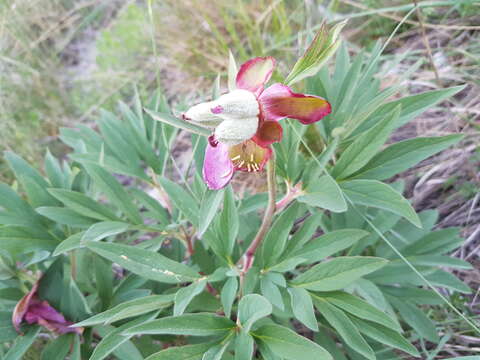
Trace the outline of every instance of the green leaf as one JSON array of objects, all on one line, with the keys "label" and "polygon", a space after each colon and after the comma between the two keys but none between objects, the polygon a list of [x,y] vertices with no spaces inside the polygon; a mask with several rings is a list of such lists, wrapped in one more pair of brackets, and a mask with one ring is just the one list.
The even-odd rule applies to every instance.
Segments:
[{"label": "green leaf", "polygon": [[[0,311],[0,343],[3,344],[11,341],[15,339],[18,335],[12,323],[12,311]],[[23,295],[23,293],[21,293],[19,298],[15,299],[18,301]]]},{"label": "green leaf", "polygon": [[52,156],[48,147],[47,149],[44,161],[44,165],[45,171],[49,179],[49,180],[53,187],[61,188],[65,187],[67,183],[65,180],[64,175],[58,160]]},{"label": "green leaf", "polygon": [[397,332],[378,324],[371,322],[363,320],[356,319],[355,317],[350,317],[352,321],[360,331],[362,333],[374,340],[386,345],[399,349],[415,357],[419,357],[419,354],[416,348],[412,345],[401,335]]},{"label": "green leaf", "polygon": [[71,344],[70,337],[63,335],[54,340],[46,345],[43,350],[41,354],[41,360],[64,360],[69,352]]},{"label": "green leaf", "polygon": [[178,316],[182,314],[193,299],[196,296],[201,293],[204,289],[207,283],[206,278],[193,282],[190,286],[184,287],[177,291],[174,302],[174,310],[173,312],[174,316]]},{"label": "green leaf", "polygon": [[239,227],[239,219],[232,188],[228,186],[228,188],[225,192],[223,205],[223,209],[221,215],[219,219],[219,235],[223,245],[224,256],[228,258],[231,257],[236,241],[238,235]]},{"label": "green leaf", "polygon": [[207,230],[215,216],[224,196],[224,189],[215,191],[207,189],[202,200],[200,208],[200,214],[202,214],[199,220],[198,236],[201,238],[204,232]]},{"label": "green leaf", "polygon": [[350,247],[352,245],[369,234],[367,231],[356,229],[344,229],[327,233],[308,242],[300,249],[292,253],[290,257],[297,257],[302,258],[310,263],[322,260],[340,251]]},{"label": "green leaf", "polygon": [[104,222],[100,222],[93,225],[87,229],[81,239],[81,242],[99,241],[110,236],[116,235],[124,232],[128,230],[129,224],[121,222],[106,221]]},{"label": "green leaf", "polygon": [[425,315],[423,311],[413,304],[412,304],[407,301],[401,301],[393,297],[389,299],[392,304],[399,312],[401,316],[408,325],[414,329],[417,334],[431,342],[438,343],[440,340],[434,323]]},{"label": "green leaf", "polygon": [[208,351],[206,351],[202,358],[202,360],[222,360],[222,357],[230,343],[230,341],[211,347]]},{"label": "green leaf", "polygon": [[41,328],[40,326],[33,326],[28,329],[24,335],[18,336],[8,351],[5,355],[2,360],[22,360],[23,356],[34,342],[37,336],[40,332]]},{"label": "green leaf", "polygon": [[102,258],[96,255],[93,260],[95,275],[95,283],[98,294],[101,301],[101,310],[104,310],[108,308],[111,302],[113,294],[113,287],[114,275],[111,263]]},{"label": "green leaf", "polygon": [[128,301],[118,305],[110,309],[95,315],[74,325],[76,327],[85,327],[100,324],[108,324],[131,317],[145,314],[154,310],[159,310],[168,307],[173,304],[174,294],[169,295],[153,295]]},{"label": "green leaf", "polygon": [[44,216],[52,220],[57,223],[75,227],[80,227],[84,228],[92,225],[95,221],[94,219],[83,216],[68,208],[62,207],[45,207],[36,207],[35,211]]},{"label": "green leaf", "polygon": [[83,164],[88,173],[92,178],[94,182],[113,204],[117,206],[127,217],[131,221],[135,224],[143,224],[142,218],[137,208],[133,203],[130,195],[126,191],[124,187],[116,180],[114,176],[109,173],[101,167],[94,164]]},{"label": "green leaf", "polygon": [[251,335],[249,335],[246,331],[242,329],[237,335],[235,341],[235,360],[251,360],[254,352],[254,340]]},{"label": "green leaf", "polygon": [[56,239],[42,232],[36,231],[36,228],[29,229],[21,227],[15,227],[0,227],[0,248],[12,254],[23,254],[38,250],[52,251],[58,243]]},{"label": "green leaf", "polygon": [[266,268],[275,264],[275,262],[282,253],[286,245],[288,237],[295,221],[299,215],[301,205],[297,203],[294,203],[283,212],[277,218],[270,228],[261,246],[261,250],[264,266]]},{"label": "green leaf", "polygon": [[353,180],[342,183],[341,187],[347,197],[355,204],[378,208],[394,213],[403,217],[417,227],[421,227],[421,221],[413,208],[407,200],[399,193],[390,186],[384,183],[374,180]]},{"label": "green leaf", "polygon": [[329,291],[342,289],[359,278],[365,275],[375,271],[385,265],[388,261],[382,258],[370,257],[339,257],[332,260],[318,264],[307,271],[293,279],[291,283],[293,286],[319,291]]},{"label": "green leaf", "polygon": [[178,316],[174,316],[166,317],[148,322],[131,328],[126,331],[123,335],[158,334],[156,335],[167,334],[175,335],[198,336],[219,336],[224,335],[234,328],[236,324],[227,318],[208,313],[197,313],[195,314],[185,314]]},{"label": "green leaf", "polygon": [[190,345],[175,347],[171,347],[154,354],[150,355],[146,360],[202,360],[203,356],[214,344],[206,343],[201,344]]},{"label": "green leaf", "polygon": [[387,179],[397,174],[410,168],[425,159],[439,152],[456,143],[462,139],[464,135],[458,134],[439,137],[424,138],[420,137],[401,141],[391,145],[376,155],[363,167],[357,172],[351,176],[352,178],[371,179],[382,180]]},{"label": "green leaf", "polygon": [[290,329],[277,325],[265,325],[255,331],[252,335],[256,340],[264,345],[280,358],[295,360],[315,359],[316,360],[333,360],[330,354],[320,346],[304,337],[300,336]]},{"label": "green leaf", "polygon": [[305,78],[316,75],[320,69],[337,50],[341,42],[339,38],[340,32],[346,24],[346,20],[336,24],[329,30],[324,22],[319,30],[316,36],[304,54],[296,63],[284,82],[289,86]]},{"label": "green leaf", "polygon": [[314,331],[319,331],[317,320],[315,316],[315,312],[313,306],[312,300],[308,291],[302,288],[287,288],[291,298],[291,305],[293,313],[297,319],[310,329]]},{"label": "green leaf", "polygon": [[238,288],[238,281],[236,277],[229,277],[222,288],[220,297],[224,311],[226,317],[230,318],[231,311],[233,303],[236,297]]},{"label": "green leaf", "polygon": [[143,316],[127,323],[117,328],[110,326],[98,326],[94,328],[94,331],[100,334],[103,338],[95,347],[92,355],[89,360],[102,360],[112,353],[121,360],[142,360],[143,356],[130,340],[131,336],[125,336],[123,332],[133,327],[143,323],[157,316],[158,315],[158,311]]},{"label": "green leaf", "polygon": [[466,85],[458,86],[442,89],[424,92],[389,102],[381,106],[358,130],[361,130],[377,123],[387,114],[400,105],[402,108],[401,114],[394,127],[397,128],[409,122],[410,120],[419,115],[439,102],[452,96],[464,89]]},{"label": "green leaf", "polygon": [[241,298],[239,302],[238,309],[238,318],[245,332],[249,332],[253,324],[260,319],[269,316],[272,312],[272,306],[269,301],[262,296],[257,294],[250,294]]},{"label": "green leaf", "polygon": [[310,182],[305,191],[305,195],[300,196],[297,200],[311,206],[315,206],[335,212],[343,212],[347,210],[347,204],[340,188],[336,181],[329,175],[327,174],[322,176],[314,181]]},{"label": "green leaf", "polygon": [[53,253],[53,256],[57,256],[68,251],[78,248],[82,247],[81,240],[85,232],[86,231],[84,231],[73,234],[66,239],[61,242],[55,249]]},{"label": "green leaf", "polygon": [[349,313],[359,318],[371,321],[385,326],[395,331],[401,331],[400,326],[388,315],[375,307],[355,296],[345,292],[333,292],[329,293],[322,293],[313,295],[311,296],[321,298]]},{"label": "green leaf", "polygon": [[162,186],[169,196],[174,205],[185,215],[187,219],[191,221],[197,227],[199,220],[199,208],[196,200],[187,192],[179,185],[165,178],[161,178],[160,182]]},{"label": "green leaf", "polygon": [[283,310],[284,308],[284,304],[282,295],[277,285],[267,276],[263,275],[260,279],[260,285],[261,293],[267,298],[270,303],[278,308],[278,309]]},{"label": "green leaf", "polygon": [[169,114],[165,113],[159,113],[145,108],[146,113],[151,116],[155,120],[173,126],[177,128],[185,130],[189,132],[204,136],[211,136],[211,131],[205,128],[199,126],[192,123],[175,117]]},{"label": "green leaf", "polygon": [[335,165],[333,169],[332,176],[338,179],[344,179],[346,178],[360,169],[373,157],[386,141],[390,135],[399,116],[401,108],[397,107],[381,121],[369,130],[363,133],[348,146],[342,154],[340,158]]},{"label": "green leaf", "polygon": [[326,301],[318,297],[314,297],[314,302],[317,309],[334,329],[342,338],[346,344],[358,353],[370,360],[375,360],[376,358],[374,352],[359,332],[357,328],[347,316],[343,312],[343,311],[330,304]]},{"label": "green leaf", "polygon": [[202,277],[189,267],[183,264],[174,261],[158,253],[131,246],[117,244],[96,242],[89,242],[85,244],[89,249],[111,261],[116,263],[128,270],[143,277],[153,280],[168,283],[177,283],[193,281]]},{"label": "green leaf", "polygon": [[37,170],[32,167],[22,158],[16,154],[10,151],[5,151],[4,155],[5,159],[14,173],[17,179],[22,185],[27,194],[30,201],[34,207],[48,205],[56,206],[58,203],[46,190],[50,185],[40,174]]},{"label": "green leaf", "polygon": [[81,215],[88,217],[97,219],[102,220],[118,220],[118,218],[105,206],[93,200],[87,196],[79,192],[61,189],[52,189],[47,189],[52,195],[63,203],[69,208]]},{"label": "green leaf", "polygon": [[238,71],[236,62],[234,57],[231,51],[229,49],[229,54],[228,75],[228,87],[229,91],[232,91],[236,89],[236,79]]}]

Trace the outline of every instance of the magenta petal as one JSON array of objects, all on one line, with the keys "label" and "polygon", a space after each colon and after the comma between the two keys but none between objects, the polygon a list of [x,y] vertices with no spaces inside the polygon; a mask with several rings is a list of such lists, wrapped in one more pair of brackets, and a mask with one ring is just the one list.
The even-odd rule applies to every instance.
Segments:
[{"label": "magenta petal", "polygon": [[209,142],[207,145],[203,168],[203,178],[208,187],[213,190],[218,190],[226,186],[230,181],[233,175],[234,171],[233,165],[229,157],[229,149],[227,145],[218,142],[216,146],[212,146]]},{"label": "magenta petal", "polygon": [[33,316],[31,315],[37,316],[49,321],[60,323],[66,323],[66,318],[56,310],[52,307],[46,301],[42,301],[31,305],[28,310],[27,315]]},{"label": "magenta petal", "polygon": [[253,92],[258,96],[263,90],[264,84],[268,82],[273,72],[275,65],[275,59],[272,57],[257,57],[250,60],[241,65],[236,78],[236,84],[237,88],[247,90]]},{"label": "magenta petal", "polygon": [[292,92],[288,86],[278,83],[264,90],[259,98],[262,114],[266,120],[279,120],[287,117],[299,120],[302,124],[310,124],[320,120],[331,112],[331,107],[328,101],[318,96],[301,94]]}]

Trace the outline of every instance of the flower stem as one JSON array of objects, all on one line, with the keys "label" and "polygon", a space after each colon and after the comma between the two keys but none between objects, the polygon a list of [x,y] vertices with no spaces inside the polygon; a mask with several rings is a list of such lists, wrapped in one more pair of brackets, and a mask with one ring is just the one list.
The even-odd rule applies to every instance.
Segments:
[{"label": "flower stem", "polygon": [[271,225],[276,207],[276,193],[274,152],[272,155],[267,164],[267,175],[268,197],[268,204],[260,227],[254,239],[246,251],[243,257],[243,268],[241,273],[243,277],[253,265],[255,254],[257,249],[263,240]]}]

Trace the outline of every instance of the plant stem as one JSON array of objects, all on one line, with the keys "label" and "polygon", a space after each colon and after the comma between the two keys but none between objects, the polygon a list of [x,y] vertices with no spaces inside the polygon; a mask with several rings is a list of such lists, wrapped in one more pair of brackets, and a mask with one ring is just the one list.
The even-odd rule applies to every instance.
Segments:
[{"label": "plant stem", "polygon": [[256,250],[259,247],[271,225],[276,206],[276,194],[275,171],[275,165],[274,152],[267,164],[267,175],[268,197],[268,204],[260,227],[254,239],[251,243],[244,255],[243,260],[243,268],[241,273],[243,277],[253,265]]}]

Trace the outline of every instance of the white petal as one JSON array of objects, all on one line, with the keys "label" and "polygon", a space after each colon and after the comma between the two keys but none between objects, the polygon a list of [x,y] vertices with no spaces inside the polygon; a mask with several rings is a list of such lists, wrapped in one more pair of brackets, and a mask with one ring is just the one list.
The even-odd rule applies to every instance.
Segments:
[{"label": "white petal", "polygon": [[217,106],[215,101],[211,101],[209,102],[201,103],[191,107],[188,111],[183,114],[184,119],[194,122],[198,123],[201,125],[210,126],[214,127],[220,123],[223,119],[217,115],[212,112],[212,108]]},{"label": "white petal", "polygon": [[215,132],[215,139],[224,144],[231,146],[239,144],[247,140],[252,138],[255,134],[257,130],[258,126],[258,117],[249,117],[251,118],[240,119],[232,119],[224,120],[221,124],[216,127]]},{"label": "white petal", "polygon": [[216,113],[216,115],[221,117],[227,120],[233,118],[242,119],[256,117],[259,113],[259,104],[254,94],[246,90],[238,89],[221,96],[213,102],[212,111]]}]

